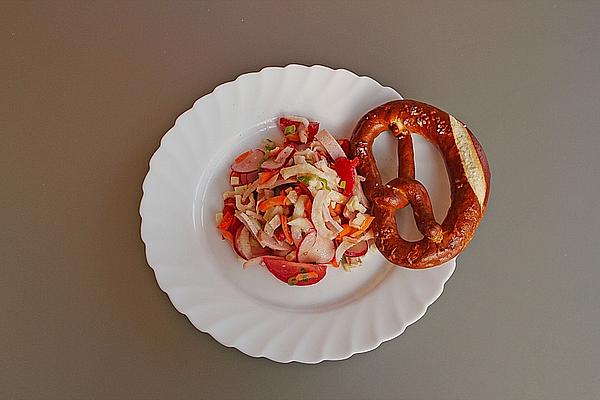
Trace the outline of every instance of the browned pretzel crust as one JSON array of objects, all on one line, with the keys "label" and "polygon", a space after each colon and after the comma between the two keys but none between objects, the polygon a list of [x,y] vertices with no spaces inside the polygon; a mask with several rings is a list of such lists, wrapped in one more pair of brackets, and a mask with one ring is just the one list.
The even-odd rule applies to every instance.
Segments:
[{"label": "browned pretzel crust", "polygon": [[[466,126],[447,113],[433,106],[413,100],[397,100],[382,105],[365,114],[357,124],[351,138],[351,155],[359,160],[358,173],[366,178],[363,187],[366,195],[372,202],[376,246],[387,259],[396,265],[416,269],[430,268],[442,264],[459,254],[472,238],[483,216],[489,195],[490,179],[489,166],[484,152],[478,141]],[[411,132],[422,135],[439,149],[445,161],[451,187],[451,205],[441,226],[435,221],[428,193],[422,184],[415,180]],[[372,150],[372,144],[377,136],[388,129],[398,138],[399,177],[386,184],[382,182]],[[396,211],[411,203],[417,227],[424,236],[420,241],[410,242],[403,239],[397,231]]]}]

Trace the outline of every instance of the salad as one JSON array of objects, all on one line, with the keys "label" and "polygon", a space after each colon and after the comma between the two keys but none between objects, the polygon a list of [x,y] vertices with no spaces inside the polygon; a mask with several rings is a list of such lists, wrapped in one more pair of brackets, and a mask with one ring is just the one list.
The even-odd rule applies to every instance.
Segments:
[{"label": "salad", "polygon": [[361,183],[365,179],[356,173],[356,161],[348,158],[349,140],[337,140],[326,130],[319,130],[319,123],[299,116],[283,116],[277,121],[283,138],[279,143],[265,138],[262,148],[249,150],[236,157],[231,165],[230,182],[232,189],[223,193],[223,211],[217,214],[217,226],[223,239],[229,241],[237,254],[245,260],[244,268],[262,264],[278,279],[290,285],[306,286],[319,282],[325,275],[328,267],[341,267],[347,271],[360,266],[373,238],[373,233],[370,227],[374,219],[368,212],[368,201],[363,192]]}]

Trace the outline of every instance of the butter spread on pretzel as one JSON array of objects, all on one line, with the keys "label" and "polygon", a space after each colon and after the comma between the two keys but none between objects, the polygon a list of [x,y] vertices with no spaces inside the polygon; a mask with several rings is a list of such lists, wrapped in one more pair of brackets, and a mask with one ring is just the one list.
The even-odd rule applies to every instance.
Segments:
[{"label": "butter spread on pretzel", "polygon": [[[436,107],[413,100],[396,100],[382,105],[370,111],[358,121],[351,138],[351,156],[358,159],[358,173],[366,178],[363,185],[366,196],[371,201],[374,217],[375,244],[383,255],[390,261],[399,266],[416,269],[430,268],[445,263],[460,253],[472,238],[484,214],[489,195],[490,181],[489,166],[483,149],[469,129],[454,117]],[[414,176],[414,163],[411,135],[420,134],[436,146],[443,156],[448,174],[451,192],[451,204],[445,219],[441,224],[436,223],[427,190]],[[398,139],[398,178],[383,185],[372,150],[373,141],[384,131],[391,131]],[[420,241],[412,242],[404,240],[397,231],[396,211],[408,205],[412,207],[417,227],[424,237]]]}]

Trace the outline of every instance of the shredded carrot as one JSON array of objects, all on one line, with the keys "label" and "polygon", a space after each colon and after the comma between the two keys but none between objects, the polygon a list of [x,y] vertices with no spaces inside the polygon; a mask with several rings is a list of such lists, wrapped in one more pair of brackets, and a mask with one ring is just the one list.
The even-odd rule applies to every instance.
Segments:
[{"label": "shredded carrot", "polygon": [[375,218],[374,216],[371,216],[367,217],[359,229],[355,232],[350,235],[355,238],[361,235],[365,232],[366,232],[370,225],[372,223]]},{"label": "shredded carrot", "polygon": [[265,200],[259,204],[258,209],[259,207],[259,211],[264,212],[270,208],[276,206],[282,206],[287,205],[289,201],[285,195],[278,195],[280,196],[275,196]]},{"label": "shredded carrot", "polygon": [[281,214],[280,219],[282,230],[285,236],[285,240],[288,244],[293,245],[293,241],[288,225],[287,226],[288,219],[285,215]]},{"label": "shredded carrot", "polygon": [[218,226],[219,229],[224,230],[228,230],[232,223],[233,223],[234,217],[233,213],[229,212],[226,212],[223,216],[222,220]]},{"label": "shredded carrot", "polygon": [[349,224],[346,224],[342,225],[343,230],[339,232],[338,237],[340,239],[355,232],[355,229],[349,226]]},{"label": "shredded carrot", "polygon": [[273,170],[275,171],[269,171],[261,172],[260,174],[258,183],[261,184],[263,184],[270,180],[273,176],[277,175],[280,172],[277,170]]},{"label": "shredded carrot", "polygon": [[252,150],[249,150],[241,154],[237,157],[236,157],[234,161],[237,162],[239,162],[243,160],[249,156],[251,154]]},{"label": "shredded carrot", "polygon": [[224,239],[229,241],[233,243],[234,239],[233,234],[230,232],[224,229],[221,229],[220,231]]},{"label": "shredded carrot", "polygon": [[338,268],[339,268],[339,264],[336,259],[335,256],[334,256],[332,260],[330,262],[333,267]]},{"label": "shredded carrot", "polygon": [[369,228],[370,224],[372,223],[375,218],[374,216],[370,216],[366,217],[364,222],[363,223],[360,228],[360,230],[365,231]]}]

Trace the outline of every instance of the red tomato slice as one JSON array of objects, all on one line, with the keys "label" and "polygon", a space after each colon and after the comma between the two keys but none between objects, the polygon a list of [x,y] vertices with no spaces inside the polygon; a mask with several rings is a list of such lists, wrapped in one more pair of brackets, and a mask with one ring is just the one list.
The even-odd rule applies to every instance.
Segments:
[{"label": "red tomato slice", "polygon": [[278,279],[288,284],[302,286],[312,285],[320,281],[326,274],[326,265],[302,263],[288,261],[282,258],[267,256],[263,257],[263,261],[268,270]]}]

